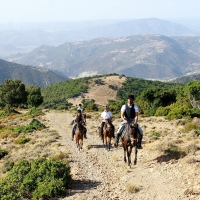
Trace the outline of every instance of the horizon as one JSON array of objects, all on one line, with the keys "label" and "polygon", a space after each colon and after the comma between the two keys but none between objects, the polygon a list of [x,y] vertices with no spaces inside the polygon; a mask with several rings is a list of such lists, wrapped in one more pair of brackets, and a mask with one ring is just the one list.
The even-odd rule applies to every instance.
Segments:
[{"label": "horizon", "polygon": [[198,0],[185,1],[179,0],[170,0],[166,1],[158,0],[152,0],[150,3],[149,0],[137,0],[133,1],[127,0],[117,0],[119,1],[111,0],[108,1],[104,0],[86,0],[82,1],[78,0],[71,1],[67,0],[45,0],[41,1],[37,0],[29,0],[31,1],[21,0],[16,1],[14,0],[8,0],[6,1],[0,0],[1,5],[0,10],[0,24],[4,24],[33,23],[43,23],[72,22],[90,21],[103,20],[130,20],[149,18],[157,18],[165,20],[181,20],[200,19],[200,11],[199,13],[200,1]]}]

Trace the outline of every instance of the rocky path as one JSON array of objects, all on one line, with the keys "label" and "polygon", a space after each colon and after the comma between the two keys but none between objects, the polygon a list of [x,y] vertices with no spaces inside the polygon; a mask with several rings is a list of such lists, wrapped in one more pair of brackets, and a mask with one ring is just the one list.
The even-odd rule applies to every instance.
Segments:
[{"label": "rocky path", "polygon": [[[159,156],[157,152],[149,149],[147,143],[143,149],[138,151],[138,164],[129,168],[123,161],[123,151],[121,147],[117,148],[117,149],[112,146],[111,152],[107,152],[103,147],[102,142],[95,132],[99,123],[98,121],[88,119],[87,124],[88,134],[88,139],[84,140],[83,150],[79,153],[74,141],[71,141],[71,131],[72,127],[69,125],[73,118],[71,114],[66,112],[59,113],[49,112],[43,118],[49,123],[50,127],[58,132],[60,136],[60,151],[68,152],[70,157],[71,172],[74,181],[69,191],[69,195],[63,199],[98,200],[112,200],[110,199],[130,200],[134,199],[139,200],[171,200],[198,199],[197,195],[188,197],[184,193],[186,189],[185,185],[183,185],[182,175],[178,164],[173,162],[163,163],[158,163],[156,159]],[[135,188],[139,190],[138,192],[134,192]],[[133,159],[133,153],[132,155],[132,161]]]}]

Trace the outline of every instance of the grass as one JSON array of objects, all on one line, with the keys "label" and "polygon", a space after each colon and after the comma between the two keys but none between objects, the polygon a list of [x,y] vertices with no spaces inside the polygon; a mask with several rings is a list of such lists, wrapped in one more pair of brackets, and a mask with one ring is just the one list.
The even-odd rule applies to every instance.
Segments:
[{"label": "grass", "polygon": [[155,140],[159,139],[160,135],[160,133],[158,132],[154,132],[156,131],[150,133],[150,137],[154,140]]},{"label": "grass", "polygon": [[133,184],[130,184],[130,183],[126,185],[126,190],[127,188],[128,192],[133,194],[139,192],[140,188],[137,186]]},{"label": "grass", "polygon": [[30,141],[30,138],[19,138],[15,140],[14,143],[17,144],[24,144]]}]

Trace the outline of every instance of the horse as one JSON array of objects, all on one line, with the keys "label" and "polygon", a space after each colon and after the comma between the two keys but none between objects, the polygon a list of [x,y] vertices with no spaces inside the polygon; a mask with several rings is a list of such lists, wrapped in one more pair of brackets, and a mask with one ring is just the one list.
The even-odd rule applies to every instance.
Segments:
[{"label": "horse", "polygon": [[[138,148],[139,138],[141,137],[138,129],[138,125],[137,124],[133,124],[133,122],[129,123],[131,124],[125,124],[124,130],[121,132],[124,133],[124,134],[121,139],[122,139],[122,145],[124,149],[124,162],[126,163],[128,157],[128,166],[131,167],[131,157],[132,149],[134,146],[135,150],[135,154],[134,165],[138,164],[137,163],[137,156]],[[127,153],[127,157],[126,159],[126,155]]]},{"label": "horse", "polygon": [[79,150],[79,151],[82,150],[83,142],[84,130],[85,128],[82,122],[78,122],[80,123],[77,123],[77,126],[75,132],[75,139],[77,147]]},{"label": "horse", "polygon": [[[114,130],[115,132],[114,128],[113,123],[112,125],[111,119],[107,119],[104,125],[103,130],[102,136],[103,144],[107,150],[110,151],[111,144],[111,140],[114,135]],[[104,140],[106,144],[104,145]]]}]

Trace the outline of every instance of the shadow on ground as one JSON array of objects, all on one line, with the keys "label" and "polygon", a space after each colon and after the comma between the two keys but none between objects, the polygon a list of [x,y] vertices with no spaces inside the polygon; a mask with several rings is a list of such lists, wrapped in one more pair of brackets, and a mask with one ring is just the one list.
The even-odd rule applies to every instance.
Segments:
[{"label": "shadow on ground", "polygon": [[84,179],[82,180],[73,180],[71,186],[70,186],[68,191],[69,191],[68,197],[69,196],[71,196],[77,193],[82,193],[87,190],[94,188],[95,188],[101,184],[101,182],[88,180]]}]

